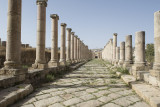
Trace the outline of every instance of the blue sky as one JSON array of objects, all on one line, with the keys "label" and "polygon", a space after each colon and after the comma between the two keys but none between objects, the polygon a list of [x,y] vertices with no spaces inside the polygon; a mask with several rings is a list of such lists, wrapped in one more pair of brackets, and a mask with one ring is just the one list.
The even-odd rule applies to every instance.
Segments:
[{"label": "blue sky", "polygon": [[[46,47],[51,47],[51,21],[50,14],[58,14],[60,18],[59,23],[59,45],[60,43],[60,23],[66,23],[68,28],[72,28],[76,35],[80,36],[80,39],[92,49],[95,48],[103,48],[110,38],[112,38],[113,33],[118,33],[118,46],[121,41],[125,41],[125,35],[133,35],[133,47],[134,45],[135,32],[140,31],[146,31],[146,43],[153,43],[154,39],[154,12],[160,10],[160,0],[48,0],[47,12],[46,21],[47,19],[46,36]],[[22,0],[22,43],[28,43],[35,47],[36,45],[36,23],[37,11],[36,0]],[[3,41],[6,40],[7,22],[7,12],[8,0],[0,0],[0,37]]]}]

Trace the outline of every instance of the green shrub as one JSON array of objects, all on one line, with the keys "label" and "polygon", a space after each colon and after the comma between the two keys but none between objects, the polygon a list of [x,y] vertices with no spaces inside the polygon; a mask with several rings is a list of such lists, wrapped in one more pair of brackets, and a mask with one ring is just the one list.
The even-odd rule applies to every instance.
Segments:
[{"label": "green shrub", "polygon": [[46,81],[48,82],[52,82],[55,78],[54,79],[54,75],[48,74],[46,77]]}]

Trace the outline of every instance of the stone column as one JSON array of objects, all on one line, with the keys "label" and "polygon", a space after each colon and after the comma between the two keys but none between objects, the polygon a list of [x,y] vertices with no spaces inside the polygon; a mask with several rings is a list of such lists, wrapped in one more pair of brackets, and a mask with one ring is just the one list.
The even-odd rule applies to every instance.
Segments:
[{"label": "stone column", "polygon": [[77,37],[79,36],[74,36],[74,61],[77,62]]},{"label": "stone column", "polygon": [[125,50],[125,60],[124,67],[128,67],[126,68],[131,67],[131,64],[133,64],[132,57],[132,35],[128,35],[127,37],[126,35],[126,39]]},{"label": "stone column", "polygon": [[65,43],[66,37],[66,26],[68,26],[64,23],[61,23],[61,42],[60,55],[60,65],[65,66],[66,64],[66,54],[65,56],[66,51],[66,47]]},{"label": "stone column", "polygon": [[34,63],[32,67],[35,68],[39,69],[43,69],[47,67],[45,56],[45,44],[46,28],[46,14],[47,0],[37,0],[37,11],[38,9],[37,18],[37,43],[36,52],[36,56],[35,65]]},{"label": "stone column", "polygon": [[81,39],[77,38],[77,62],[79,62],[79,40]]},{"label": "stone column", "polygon": [[79,40],[79,61],[81,61],[81,40]]},{"label": "stone column", "polygon": [[145,63],[146,65],[145,58],[145,32],[143,31],[139,31],[141,32],[136,32],[135,41],[135,62],[133,66],[132,67],[132,72],[135,77],[137,77],[137,79],[142,79],[140,75],[137,73],[140,71],[144,71],[145,69]]},{"label": "stone column", "polygon": [[116,53],[117,41],[117,33],[114,33],[113,36],[113,64],[116,60]]},{"label": "stone column", "polygon": [[155,57],[154,55],[154,61],[153,70],[151,70],[151,75],[156,77],[158,77],[156,78],[160,80],[160,11],[158,11],[154,13],[154,51],[155,55],[154,53]]},{"label": "stone column", "polygon": [[72,29],[71,28],[67,28],[67,55],[66,53],[67,57],[66,59],[69,65],[71,62],[71,31]]},{"label": "stone column", "polygon": [[116,66],[118,64],[120,57],[120,47],[116,47]]},{"label": "stone column", "polygon": [[125,60],[125,42],[121,42],[120,45],[120,58],[119,65],[123,65],[123,64]]},{"label": "stone column", "polygon": [[1,39],[0,37],[0,48],[2,46]]},{"label": "stone column", "polygon": [[48,65],[51,67],[57,67],[59,65],[58,58],[58,24],[59,16],[57,14],[53,14],[50,16],[52,19],[52,24],[51,28],[52,32],[52,39],[51,54],[51,59]]},{"label": "stone column", "polygon": [[8,15],[7,19],[8,17],[7,24],[7,39],[6,56],[6,61],[4,63],[4,69],[5,69],[8,71],[4,72],[1,71],[2,75],[3,73],[10,74],[15,74],[15,72],[13,71],[9,72],[8,70],[11,69],[19,69],[21,68],[20,64],[21,66],[21,12],[22,4],[22,0],[8,0]]},{"label": "stone column", "polygon": [[74,63],[74,36],[75,32],[71,32],[71,62]]}]

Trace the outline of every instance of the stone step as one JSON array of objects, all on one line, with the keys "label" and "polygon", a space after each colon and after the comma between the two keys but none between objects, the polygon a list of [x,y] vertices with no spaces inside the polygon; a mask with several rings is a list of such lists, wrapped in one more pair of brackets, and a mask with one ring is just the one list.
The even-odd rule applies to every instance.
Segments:
[{"label": "stone step", "polygon": [[0,107],[6,107],[10,105],[23,98],[29,94],[33,91],[33,88],[31,84],[21,84],[10,88],[4,89],[0,91]]},{"label": "stone step", "polygon": [[160,107],[160,89],[158,87],[154,87],[153,85],[148,84],[143,81],[136,81],[136,78],[134,76],[130,75],[122,75],[121,77],[124,81],[126,83],[131,86],[134,91],[142,98],[147,102],[153,107]]}]

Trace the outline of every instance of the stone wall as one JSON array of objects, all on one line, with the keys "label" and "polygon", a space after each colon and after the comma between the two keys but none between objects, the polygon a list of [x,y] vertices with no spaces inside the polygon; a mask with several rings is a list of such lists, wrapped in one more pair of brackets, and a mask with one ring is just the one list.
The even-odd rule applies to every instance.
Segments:
[{"label": "stone wall", "polygon": [[107,43],[102,51],[102,59],[109,61],[112,61],[112,56],[113,56],[112,52],[113,54],[112,49],[113,43],[111,38],[110,42],[109,40],[108,43]]},{"label": "stone wall", "polygon": [[[36,54],[36,49],[34,48],[22,48],[21,51],[21,57],[22,65],[26,65],[29,66],[35,62]],[[0,67],[3,67],[5,59],[6,51],[5,47],[1,47],[0,50]],[[49,62],[51,54],[49,50],[46,50],[45,55],[47,63],[48,62]]]}]

